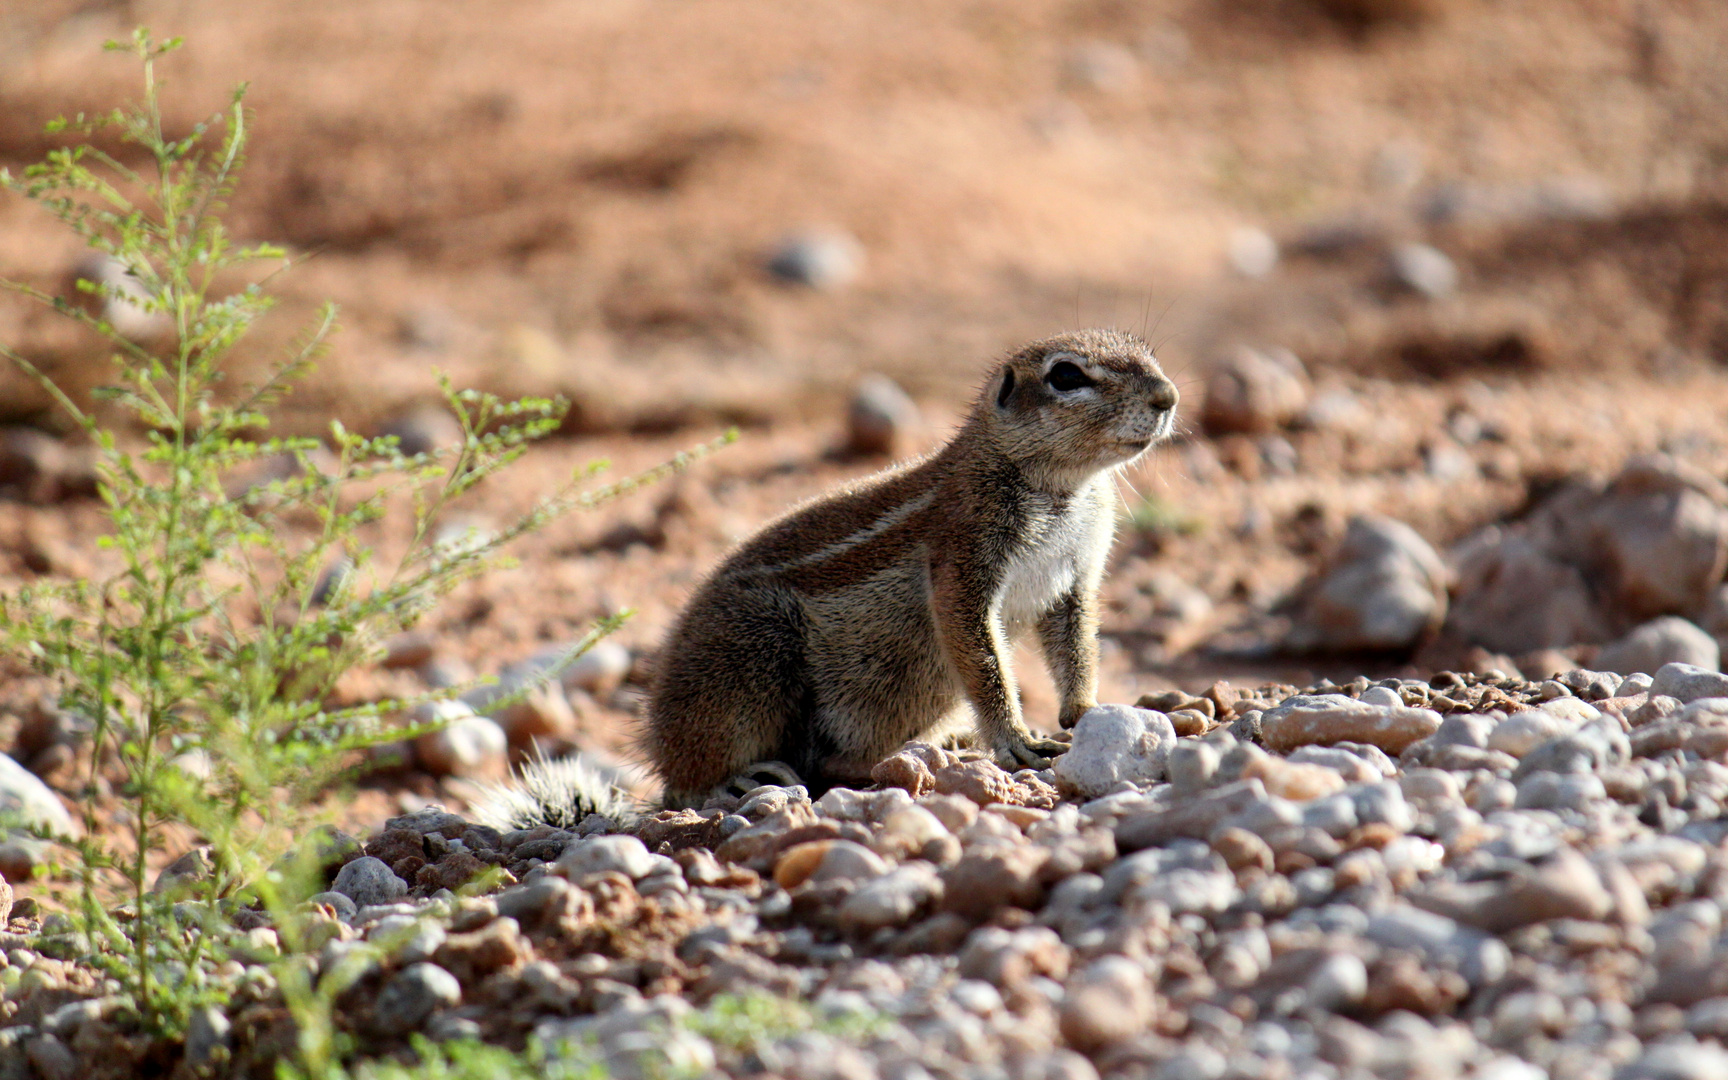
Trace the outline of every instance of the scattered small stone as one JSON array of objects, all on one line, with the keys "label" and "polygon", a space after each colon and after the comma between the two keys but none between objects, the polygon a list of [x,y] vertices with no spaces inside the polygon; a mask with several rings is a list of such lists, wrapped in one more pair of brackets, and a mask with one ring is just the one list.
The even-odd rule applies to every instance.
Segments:
[{"label": "scattered small stone", "polygon": [[1261,716],[1261,728],[1267,747],[1286,752],[1310,744],[1328,745],[1340,742],[1357,742],[1375,746],[1389,754],[1400,754],[1412,744],[1435,734],[1442,723],[1440,714],[1430,709],[1403,707],[1378,707],[1339,695],[1294,697],[1265,713]]},{"label": "scattered small stone", "polygon": [[468,705],[460,701],[438,701],[416,709],[416,720],[443,723],[443,728],[418,737],[413,743],[416,760],[422,769],[434,776],[456,776],[497,781],[506,777],[509,769],[509,740],[503,728],[490,718],[476,715]]},{"label": "scattered small stone", "polygon": [[400,897],[408,891],[408,884],[393,872],[390,866],[378,859],[370,856],[364,856],[343,866],[332,885],[332,891],[345,895],[358,907],[387,903]]},{"label": "scattered small stone", "polygon": [[1250,226],[1243,226],[1232,230],[1228,240],[1227,255],[1231,267],[1242,276],[1253,279],[1263,278],[1275,268],[1279,260],[1278,244],[1273,237],[1262,229]]},{"label": "scattered small stone", "polygon": [[1391,267],[1394,280],[1400,285],[1430,300],[1444,299],[1456,292],[1459,282],[1459,272],[1456,265],[1450,257],[1430,245],[1418,243],[1406,243],[1394,249],[1391,256]]},{"label": "scattered small stone", "polygon": [[838,916],[840,927],[849,933],[862,936],[887,928],[903,926],[943,897],[943,883],[929,863],[912,862],[872,880],[846,898],[840,905]]},{"label": "scattered small stone", "polygon": [[850,284],[863,271],[864,249],[856,239],[846,233],[832,230],[813,230],[795,234],[784,240],[767,261],[767,269],[775,277],[785,282],[823,290],[835,290]]},{"label": "scattered small stone", "polygon": [[1063,1038],[1077,1049],[1090,1054],[1127,1041],[1144,1031],[1152,1018],[1153,1004],[1147,972],[1127,957],[1107,956],[1075,972],[1063,1000],[1059,1023]]},{"label": "scattered small stone", "polygon": [[1300,360],[1287,349],[1256,350],[1243,346],[1214,363],[1208,374],[1202,418],[1207,430],[1215,434],[1268,434],[1292,423],[1308,405],[1311,389],[1308,375]]},{"label": "scattered small stone", "polygon": [[1728,697],[1728,675],[1706,668],[1684,663],[1668,663],[1655,672],[1653,682],[1649,692],[1653,695],[1669,697],[1684,703],[1689,703],[1698,699]]},{"label": "scattered small stone", "polygon": [[911,451],[914,439],[923,422],[917,405],[894,381],[883,375],[875,374],[862,379],[855,391],[848,406],[845,450],[849,455],[900,457]]},{"label": "scattered small stone", "polygon": [[1360,515],[1349,522],[1344,540],[1323,571],[1301,590],[1298,616],[1285,642],[1295,651],[1404,650],[1440,626],[1446,615],[1448,573],[1432,547],[1407,525],[1387,518]]},{"label": "scattered small stone", "polygon": [[628,835],[607,835],[592,837],[573,843],[566,847],[557,859],[557,867],[569,878],[578,882],[592,874],[619,873],[632,880],[639,880],[654,872],[658,864],[641,840]]},{"label": "scattered small stone", "polygon": [[1603,648],[1594,661],[1600,669],[1625,675],[1656,672],[1668,663],[1677,663],[1712,671],[1720,669],[1720,649],[1714,637],[1688,620],[1675,616],[1664,616],[1642,624],[1617,641]]},{"label": "scattered small stone", "polygon": [[872,880],[885,874],[889,868],[882,858],[862,845],[846,840],[819,840],[796,845],[783,851],[776,862],[773,875],[776,883],[786,889],[793,889],[807,882],[822,883],[837,881],[861,882]]},{"label": "scattered small stone", "polygon": [[381,425],[377,435],[396,437],[398,451],[407,457],[429,454],[459,446],[465,437],[462,427],[446,406],[421,405]]},{"label": "scattered small stone", "polygon": [[417,1029],[437,1010],[458,1006],[462,999],[461,985],[451,973],[428,961],[410,964],[386,982],[373,1005],[374,1025],[385,1035],[401,1035]]},{"label": "scattered small stone", "polygon": [[1167,760],[1177,738],[1168,715],[1147,709],[1118,705],[1099,705],[1083,714],[1073,729],[1073,742],[1069,751],[1056,758],[1052,767],[1060,786],[1088,798],[1102,796],[1124,781],[1142,783],[1162,780]]}]

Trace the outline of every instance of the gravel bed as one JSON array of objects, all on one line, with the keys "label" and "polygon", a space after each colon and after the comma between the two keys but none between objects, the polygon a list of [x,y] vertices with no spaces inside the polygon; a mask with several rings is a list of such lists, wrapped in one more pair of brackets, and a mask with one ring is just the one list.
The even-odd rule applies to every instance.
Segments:
[{"label": "gravel bed", "polygon": [[[704,1075],[913,1080],[936,1078],[1422,1078],[1708,1080],[1728,1075],[1728,941],[1722,934],[1728,887],[1728,676],[1671,663],[1649,677],[1577,670],[1545,682],[1444,672],[1436,678],[1167,694],[1088,713],[1053,770],[1009,774],[974,752],[911,744],[876,769],[876,791],[767,787],[629,825],[592,815],[577,828],[501,832],[434,807],[393,819],[366,841],[327,835],[331,889],[307,901],[321,971],[354,957],[365,972],[340,1000],[339,1019],[374,1054],[401,1052],[412,1034],[520,1044],[571,1039],[603,1055],[615,1076]],[[126,1075],[148,1062],[264,1076],[288,1036],[280,996],[262,965],[276,934],[253,912],[219,973],[235,990],[229,1011],[200,1014],[183,1049],[129,1033],[97,975],[70,958],[65,927],[14,911],[5,963],[0,1077]],[[754,992],[808,1002],[809,1024],[740,1048],[691,1020],[716,997]]]}]

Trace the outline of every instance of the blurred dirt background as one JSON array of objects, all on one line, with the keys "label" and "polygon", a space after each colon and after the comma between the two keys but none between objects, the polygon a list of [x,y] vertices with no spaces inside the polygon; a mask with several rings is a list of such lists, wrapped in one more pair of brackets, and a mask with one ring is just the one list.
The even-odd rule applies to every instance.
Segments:
[{"label": "blurred dirt background", "polygon": [[[60,143],[40,131],[55,115],[101,110],[137,92],[134,66],[98,47],[141,23],[190,43],[163,65],[172,125],[185,130],[248,81],[254,143],[231,219],[241,238],[282,242],[305,261],[277,282],[284,302],[246,351],[259,364],[327,297],[343,310],[334,350],[283,412],[283,431],[419,423],[438,368],[460,383],[508,393],[562,393],[574,402],[566,433],[467,509],[477,521],[503,521],[589,459],[642,467],[737,423],[743,440],[677,482],[551,529],[522,548],[523,568],[472,587],[429,627],[440,662],[486,672],[577,635],[597,614],[639,608],[618,640],[647,660],[678,605],[726,547],[790,504],[886,463],[889,455],[846,454],[847,404],[866,375],[886,374],[913,397],[919,414],[896,412],[890,456],[939,444],[993,356],[1037,335],[1103,322],[1146,333],[1183,389],[1188,434],[1124,478],[1126,518],[1105,620],[1109,698],[1238,679],[1517,662],[1408,648],[1366,658],[1285,656],[1286,599],[1362,511],[1401,518],[1442,549],[1484,524],[1522,511],[1567,475],[1613,476],[1630,454],[1664,450],[1721,479],[1728,466],[1728,7],[1714,0],[1004,0],[1000,2],[641,0],[283,2],[14,0],[0,9],[0,165],[21,168]],[[13,482],[0,506],[0,585],[92,570],[98,506],[76,487]],[[0,197],[0,275],[68,295],[81,252],[37,207]],[[1209,374],[1242,363],[1244,347],[1263,359],[1288,349],[1306,370],[1293,405],[1201,421]],[[103,352],[51,314],[0,300],[0,337],[76,388],[102,381]],[[632,701],[629,690],[576,699],[578,744],[618,746]],[[0,370],[0,424],[62,430],[35,387]],[[1030,715],[1047,723],[1047,690],[1028,678]],[[380,692],[394,673],[358,679],[354,695]]]}]

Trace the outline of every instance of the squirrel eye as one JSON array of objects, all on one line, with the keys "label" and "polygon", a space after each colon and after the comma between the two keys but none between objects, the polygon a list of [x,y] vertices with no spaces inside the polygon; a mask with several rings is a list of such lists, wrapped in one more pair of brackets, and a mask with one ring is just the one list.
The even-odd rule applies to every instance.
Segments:
[{"label": "squirrel eye", "polygon": [[1044,381],[1052,390],[1065,393],[1094,385],[1094,380],[1075,364],[1068,361],[1061,361],[1054,365],[1046,375]]}]

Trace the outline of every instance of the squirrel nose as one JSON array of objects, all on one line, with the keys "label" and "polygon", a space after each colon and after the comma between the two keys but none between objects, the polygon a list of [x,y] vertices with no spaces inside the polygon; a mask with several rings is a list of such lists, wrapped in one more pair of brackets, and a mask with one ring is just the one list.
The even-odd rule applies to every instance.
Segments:
[{"label": "squirrel nose", "polygon": [[1156,411],[1170,411],[1175,409],[1179,400],[1179,394],[1173,382],[1166,379],[1158,381],[1151,396],[1151,403]]}]

